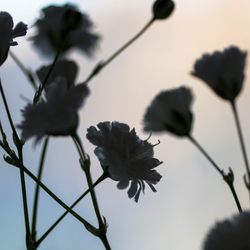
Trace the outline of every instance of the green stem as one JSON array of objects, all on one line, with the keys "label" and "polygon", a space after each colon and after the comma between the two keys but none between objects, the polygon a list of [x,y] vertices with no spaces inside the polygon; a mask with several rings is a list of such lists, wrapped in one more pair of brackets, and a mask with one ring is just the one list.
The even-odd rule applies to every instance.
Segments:
[{"label": "green stem", "polygon": [[[33,240],[36,241],[36,228],[37,220],[38,204],[40,191],[40,187],[37,183],[36,185],[34,198],[33,209],[32,224],[32,228],[31,232]],[[38,170],[38,174],[37,177],[40,182],[42,178],[42,175],[44,164],[45,159],[48,146],[49,141],[49,137],[46,137],[42,150],[39,166]]]},{"label": "green stem", "polygon": [[[41,243],[50,233],[61,221],[68,213],[68,211],[65,211],[51,226],[36,242],[36,243],[38,247]],[[95,187],[108,177],[106,173],[104,172],[96,181],[91,188],[92,190]],[[70,207],[72,209],[89,193],[90,189],[87,189]]]},{"label": "green stem", "polygon": [[87,78],[85,81],[85,83],[87,83],[96,75],[105,67],[110,63],[120,54],[125,50],[134,42],[141,36],[142,36],[145,31],[150,27],[155,20],[156,19],[151,19],[139,32],[128,41],[120,48],[115,52],[106,60],[103,62],[98,63],[91,73]]},{"label": "green stem", "polygon": [[[235,102],[233,101],[232,100],[231,105],[232,109],[236,125],[239,138],[240,142],[240,144],[244,160],[245,165],[248,178],[248,186],[250,183],[250,172],[249,163],[246,151],[246,149],[245,145],[242,131],[240,122],[238,113]],[[250,190],[248,187],[249,191],[250,193]]]},{"label": "green stem", "polygon": [[9,53],[11,57],[20,69],[28,79],[30,82],[34,90],[37,90],[37,86],[34,78],[32,73],[28,70],[18,58],[12,51],[9,51]]},{"label": "green stem", "polygon": [[205,157],[219,173],[222,177],[223,179],[228,185],[232,194],[237,207],[239,212],[242,212],[242,209],[236,192],[233,183],[234,179],[232,170],[230,168],[230,173],[226,175],[224,172],[215,162],[205,150],[190,134],[188,137],[188,138],[191,142]]},{"label": "green stem", "polygon": [[89,189],[90,189],[90,193],[92,201],[96,215],[98,221],[99,227],[99,237],[102,241],[106,249],[111,249],[106,235],[107,229],[106,221],[103,221],[100,211],[95,192],[94,188],[90,188],[93,187],[93,183],[90,171],[90,165],[88,156],[87,159],[80,139],[78,135],[76,134],[74,135],[73,136],[73,140],[75,143],[79,153],[80,157],[80,161],[82,165],[82,169],[84,170],[86,177]]}]

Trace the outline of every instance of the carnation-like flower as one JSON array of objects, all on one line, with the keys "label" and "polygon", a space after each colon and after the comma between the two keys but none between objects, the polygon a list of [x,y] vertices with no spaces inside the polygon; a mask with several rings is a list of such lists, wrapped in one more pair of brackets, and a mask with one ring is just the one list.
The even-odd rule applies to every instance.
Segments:
[{"label": "carnation-like flower", "polygon": [[130,185],[128,192],[128,197],[132,199],[132,196],[137,203],[140,194],[145,188],[145,181],[155,193],[156,191],[153,185],[157,184],[161,180],[161,175],[154,169],[162,163],[157,159],[153,158],[154,153],[153,149],[154,145],[150,144],[147,140],[141,140],[136,134],[134,129],[131,130],[127,124],[116,122],[100,122],[97,127],[92,126],[88,128],[87,137],[90,142],[97,146],[94,151],[100,162],[103,168],[107,170],[111,179],[118,181],[117,187],[120,189],[125,189]]},{"label": "carnation-like flower", "polygon": [[58,77],[54,82],[49,85],[49,88],[46,93],[46,101],[42,101],[36,104],[29,103],[22,111],[23,117],[23,121],[18,126],[22,131],[21,139],[25,141],[32,137],[36,137],[36,144],[44,135],[64,136],[71,135],[75,133],[78,126],[78,120],[79,120],[77,112],[82,105],[89,93],[87,86],[83,83],[69,88],[66,79],[62,77]]},{"label": "carnation-like flower", "polygon": [[144,130],[150,132],[162,132],[167,131],[172,133],[178,136],[188,136],[190,133],[192,125],[192,120],[193,116],[190,110],[190,107],[192,103],[192,93],[188,88],[184,87],[181,87],[169,90],[161,92],[155,97],[150,105],[147,109],[144,118]]},{"label": "carnation-like flower", "polygon": [[43,54],[51,57],[52,56],[59,51],[63,52],[67,52],[72,48],[78,48],[88,56],[91,56],[97,46],[100,36],[92,32],[93,24],[89,17],[85,14],[80,13],[78,9],[75,5],[67,4],[63,6],[56,6],[52,5],[44,8],[42,10],[41,18],[36,21],[35,25],[37,29],[37,34],[31,38],[33,41],[35,46],[42,51]]},{"label": "carnation-like flower", "polygon": [[0,12],[0,66],[3,64],[7,57],[10,46],[14,46],[17,45],[17,41],[13,41],[14,38],[22,36],[25,36],[27,32],[27,25],[22,22],[20,22],[13,28],[14,25],[13,20],[10,14],[6,12]]},{"label": "carnation-like flower", "polygon": [[245,211],[240,214],[236,215],[229,219],[216,223],[214,227],[211,229],[206,238],[203,246],[203,250],[250,250],[250,211]]},{"label": "carnation-like flower", "polygon": [[156,0],[153,5],[153,15],[154,19],[160,20],[168,18],[172,13],[175,7],[175,5],[173,1],[171,0]]},{"label": "carnation-like flower", "polygon": [[244,79],[244,71],[246,63],[247,51],[241,51],[237,46],[232,46],[228,48],[221,52],[216,51],[212,54],[205,54],[199,59],[195,62],[194,69],[192,75],[197,77],[201,79],[218,95],[222,98],[229,101],[233,102],[240,92],[241,91]]}]

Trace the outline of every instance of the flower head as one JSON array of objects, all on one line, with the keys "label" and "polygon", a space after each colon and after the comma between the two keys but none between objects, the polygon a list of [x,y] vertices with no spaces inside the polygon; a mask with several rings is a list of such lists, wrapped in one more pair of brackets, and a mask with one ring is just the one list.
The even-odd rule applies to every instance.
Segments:
[{"label": "flower head", "polygon": [[250,213],[248,210],[229,219],[216,223],[214,227],[210,231],[207,236],[203,246],[203,250],[220,250],[224,249],[231,250],[246,250],[250,249]]},{"label": "flower head", "polygon": [[228,48],[221,52],[217,51],[212,54],[205,54],[199,59],[195,62],[194,69],[192,75],[197,77],[201,79],[218,95],[225,100],[234,101],[240,92],[241,91],[244,79],[244,71],[246,63],[247,51],[241,51],[238,47],[232,46]]},{"label": "flower head", "polygon": [[52,5],[42,9],[42,14],[41,18],[36,21],[35,24],[37,28],[37,34],[31,38],[33,41],[35,46],[42,51],[45,55],[50,56],[54,55],[57,51],[66,52],[73,48],[78,48],[88,56],[91,56],[97,46],[100,36],[92,32],[93,27],[93,23],[86,14],[80,13],[76,6],[71,4],[67,4],[63,6],[56,6]]},{"label": "flower head", "polygon": [[172,13],[174,11],[175,5],[173,1],[171,0],[156,0],[153,5],[153,13],[154,19],[160,20],[168,18]]},{"label": "flower head", "polygon": [[0,12],[0,66],[3,64],[6,59],[8,55],[9,47],[17,45],[17,41],[13,41],[14,38],[22,36],[25,36],[27,32],[27,25],[22,22],[20,22],[13,28],[14,25],[13,20],[10,14],[6,12]]},{"label": "flower head", "polygon": [[160,180],[161,176],[154,168],[163,163],[153,157],[153,146],[146,140],[141,140],[136,134],[134,129],[131,130],[127,124],[116,122],[102,122],[97,125],[98,131],[94,126],[88,127],[87,137],[90,142],[97,146],[94,151],[100,162],[103,168],[107,169],[108,172],[111,179],[118,181],[117,187],[120,189],[124,189],[128,187],[131,182],[128,192],[129,199],[133,197],[137,203],[140,194],[145,188],[145,181],[153,191],[156,191],[153,185],[157,184]]},{"label": "flower head", "polygon": [[193,117],[190,108],[192,101],[192,93],[188,88],[184,87],[180,87],[173,89],[164,91],[158,94],[147,109],[144,118],[144,130],[151,132],[162,132],[167,131],[172,133],[178,136],[188,136],[191,130]]},{"label": "flower head", "polygon": [[76,131],[78,124],[78,117],[77,110],[82,106],[84,101],[88,95],[89,91],[85,83],[79,84],[75,86],[68,87],[68,83],[66,77],[57,77],[49,86],[46,93],[46,101],[42,101],[36,104],[29,103],[22,111],[23,115],[23,121],[18,126],[22,131],[22,140],[24,141],[32,137],[36,137],[36,143],[45,135],[63,136],[72,135]]}]

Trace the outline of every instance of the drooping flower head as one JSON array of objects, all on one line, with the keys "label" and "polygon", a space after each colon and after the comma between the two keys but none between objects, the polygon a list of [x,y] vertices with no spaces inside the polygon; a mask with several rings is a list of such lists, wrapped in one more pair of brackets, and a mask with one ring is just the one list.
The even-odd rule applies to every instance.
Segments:
[{"label": "drooping flower head", "polygon": [[144,116],[144,130],[148,132],[163,132],[167,131],[174,134],[178,136],[189,136],[192,126],[193,115],[190,110],[190,107],[192,103],[192,93],[188,88],[184,87],[180,87],[161,92],[155,97],[149,107],[148,107]]},{"label": "drooping flower head", "polygon": [[216,51],[211,54],[205,54],[199,59],[195,63],[193,72],[191,74],[199,78],[205,82],[217,95],[226,100],[233,102],[240,92],[241,91],[245,75],[244,76],[244,71],[246,63],[247,51],[241,51],[238,47],[234,46],[230,46],[223,51]]},{"label": "drooping flower head", "polygon": [[41,18],[36,21],[35,25],[37,29],[37,34],[32,37],[34,44],[45,56],[52,56],[58,52],[59,50],[63,53],[68,51],[73,48],[78,48],[88,56],[92,56],[93,53],[98,44],[100,36],[92,32],[93,27],[93,23],[86,14],[82,14],[75,5],[70,4],[66,4],[63,6],[57,6],[53,5],[43,8],[42,11]]},{"label": "drooping flower head", "polygon": [[14,25],[13,20],[10,14],[6,12],[0,12],[0,66],[3,64],[7,57],[10,46],[14,46],[17,45],[17,41],[13,41],[14,38],[22,36],[25,36],[27,32],[27,25],[22,22],[20,22],[13,28]]},{"label": "drooping flower head", "polygon": [[[29,103],[22,111],[23,115],[23,121],[18,126],[22,131],[22,140],[25,141],[32,137],[35,137],[37,142],[45,135],[63,136],[72,135],[76,130],[78,126],[78,114],[77,112],[83,104],[86,98],[89,94],[89,90],[85,83],[83,83],[76,85],[74,83],[75,75],[77,71],[76,64],[70,61],[63,61],[58,63],[56,69],[49,79],[48,83],[45,89],[46,95],[46,100],[41,101],[36,104]],[[38,70],[38,75],[41,80],[43,78],[50,66],[45,66]],[[71,66],[72,72],[66,71],[63,72],[65,65]],[[72,76],[72,79],[69,79],[68,76]]]},{"label": "drooping flower head", "polygon": [[174,10],[175,6],[174,2],[171,0],[156,0],[153,5],[153,16],[155,20],[162,20],[167,18],[171,15]]},{"label": "drooping flower head", "polygon": [[161,175],[154,169],[162,163],[157,159],[153,158],[154,153],[152,148],[155,147],[146,140],[141,140],[136,134],[134,129],[131,130],[127,124],[116,122],[100,122],[96,127],[92,126],[88,128],[87,137],[91,143],[97,146],[94,151],[100,162],[103,168],[107,169],[108,172],[111,179],[118,181],[117,187],[120,189],[125,189],[130,185],[128,192],[129,199],[130,198],[134,197],[135,201],[138,201],[141,191],[145,190],[145,181],[153,191],[156,191],[153,185],[157,184],[161,180]]},{"label": "drooping flower head", "polygon": [[205,241],[203,245],[203,250],[220,250],[224,249],[229,250],[246,250],[250,249],[250,211],[245,211],[240,214],[236,215],[229,219],[216,223],[214,227],[210,231],[206,237]]}]

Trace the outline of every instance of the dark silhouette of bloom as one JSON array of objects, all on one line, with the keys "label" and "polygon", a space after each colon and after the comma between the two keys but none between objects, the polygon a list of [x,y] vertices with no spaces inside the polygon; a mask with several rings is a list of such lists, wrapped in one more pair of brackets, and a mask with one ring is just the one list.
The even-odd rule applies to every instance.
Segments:
[{"label": "dark silhouette of bloom", "polygon": [[7,58],[10,46],[16,46],[18,43],[15,41],[13,41],[14,38],[22,36],[25,36],[27,32],[27,25],[22,22],[20,22],[13,28],[14,25],[13,20],[10,14],[6,12],[0,12],[0,66],[2,65]]},{"label": "dark silhouette of bloom", "polygon": [[162,132],[167,131],[172,133],[178,136],[188,136],[190,133],[192,125],[192,119],[193,117],[190,108],[192,101],[192,93],[188,88],[184,87],[180,87],[174,89],[168,90],[161,92],[155,97],[150,105],[147,109],[144,118],[144,130],[150,132]]},{"label": "dark silhouette of bloom", "polygon": [[155,193],[156,191],[153,185],[157,184],[161,180],[161,175],[154,169],[162,163],[157,159],[153,158],[154,153],[153,150],[153,145],[146,140],[141,140],[136,134],[134,129],[131,130],[127,124],[116,122],[102,122],[97,125],[98,131],[95,126],[88,127],[87,137],[90,142],[97,146],[94,151],[100,162],[103,168],[107,170],[111,179],[118,181],[117,187],[120,189],[124,189],[128,187],[131,182],[128,192],[128,197],[130,198],[134,197],[135,201],[137,201],[142,190],[144,193],[145,186],[144,182],[146,182]]},{"label": "dark silhouette of bloom", "polygon": [[18,126],[22,131],[22,140],[25,141],[32,137],[36,137],[36,144],[44,135],[64,136],[71,135],[75,133],[78,126],[78,120],[79,120],[77,112],[83,104],[85,100],[89,93],[89,90],[84,82],[75,86],[68,86],[67,78],[58,76],[56,79],[47,86],[46,97],[46,101],[41,101],[37,104],[33,104],[29,103],[22,111],[23,115],[23,121]]},{"label": "dark silhouette of bloom", "polygon": [[36,21],[35,25],[37,28],[37,34],[31,38],[33,41],[35,46],[42,51],[43,55],[52,56],[58,52],[58,51],[65,52],[69,51],[72,48],[78,48],[88,56],[92,56],[92,55],[98,44],[100,36],[92,32],[93,24],[89,17],[85,14],[80,13],[80,12],[76,6],[71,4],[66,4],[63,6],[57,6],[53,5],[43,8],[41,18]]},{"label": "dark silhouette of bloom", "polygon": [[250,213],[248,210],[229,219],[216,223],[214,227],[210,231],[207,236],[203,246],[203,250],[220,250],[224,249],[229,250],[246,250],[250,249]]},{"label": "dark silhouette of bloom", "polygon": [[204,81],[215,93],[225,100],[234,101],[241,91],[244,79],[244,71],[246,63],[247,51],[241,51],[237,46],[232,46],[227,48],[222,52],[216,51],[212,54],[205,54],[199,59],[195,62],[194,69],[192,75],[197,77]]},{"label": "dark silhouette of bloom", "polygon": [[156,0],[153,5],[153,15],[154,19],[160,20],[168,18],[172,13],[175,7],[175,5],[173,1],[171,0]]}]

